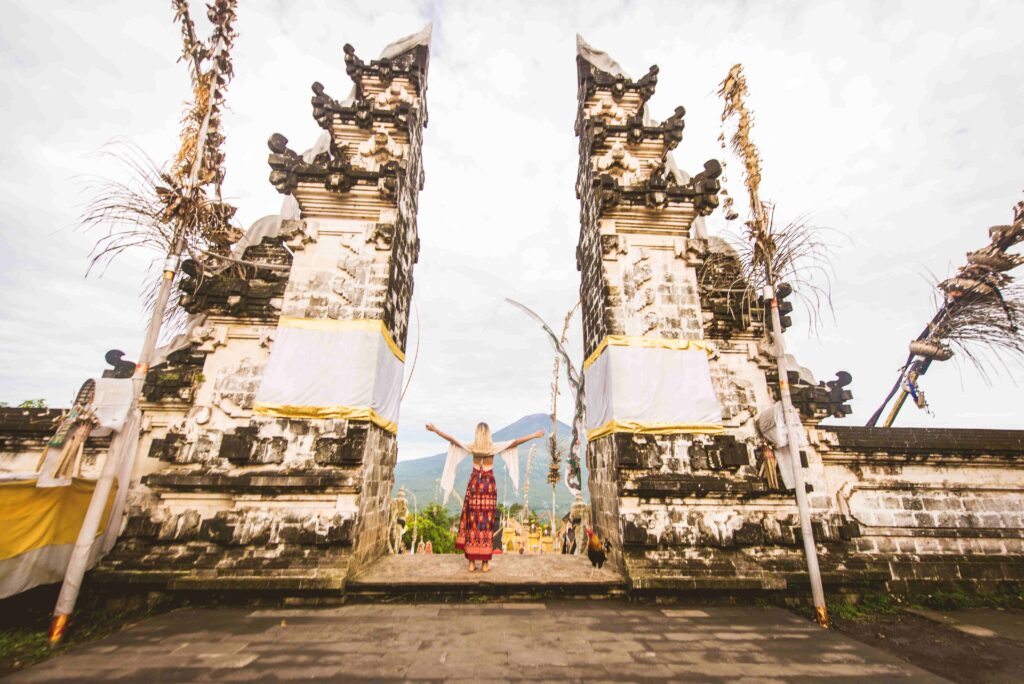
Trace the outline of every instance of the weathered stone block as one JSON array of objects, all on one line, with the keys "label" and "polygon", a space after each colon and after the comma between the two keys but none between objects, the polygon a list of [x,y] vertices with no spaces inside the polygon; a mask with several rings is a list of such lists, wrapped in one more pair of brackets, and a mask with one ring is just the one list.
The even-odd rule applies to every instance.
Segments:
[{"label": "weathered stone block", "polygon": [[261,439],[257,440],[251,456],[252,463],[263,464],[279,464],[283,462],[288,445],[288,439],[282,436],[278,436],[267,439]]},{"label": "weathered stone block", "polygon": [[744,522],[742,526],[736,531],[733,536],[735,543],[741,546],[751,546],[764,544],[766,536],[765,531],[762,525],[750,522]]},{"label": "weathered stone block", "polygon": [[252,426],[236,428],[233,432],[223,434],[218,454],[220,458],[236,464],[247,464],[251,462],[252,452],[256,437],[257,428]]},{"label": "weathered stone block", "polygon": [[155,538],[160,531],[161,524],[155,521],[147,514],[135,514],[127,517],[121,534],[125,537],[134,538]]},{"label": "weathered stone block", "polygon": [[177,541],[188,541],[198,537],[202,521],[201,517],[198,511],[194,510],[187,510],[178,516],[173,534],[173,538]]},{"label": "weathered stone block", "polygon": [[219,515],[202,521],[198,535],[201,540],[207,541],[219,544],[229,544],[232,540],[235,529],[227,520]]}]

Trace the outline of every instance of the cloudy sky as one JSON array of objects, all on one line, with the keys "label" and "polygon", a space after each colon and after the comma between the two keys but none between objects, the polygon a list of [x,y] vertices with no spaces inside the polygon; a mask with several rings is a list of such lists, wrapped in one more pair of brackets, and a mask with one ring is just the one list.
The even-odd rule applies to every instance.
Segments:
[{"label": "cloudy sky", "polygon": [[[319,79],[336,98],[348,93],[341,46],[350,41],[364,59],[374,57],[385,44],[434,22],[429,82],[430,124],[425,133],[426,182],[418,215],[422,247],[415,275],[419,326],[410,333],[410,359],[419,338],[419,360],[401,412],[400,459],[436,453],[441,445],[421,428],[427,419],[466,436],[479,418],[499,428],[525,414],[548,411],[551,353],[543,334],[502,300],[513,296],[555,323],[575,303],[578,287],[574,256],[577,234],[574,40],[577,32],[638,76],[654,63],[662,67],[652,113],[662,119],[681,103],[687,110],[685,135],[675,159],[690,171],[719,154],[717,84],[736,61],[745,64],[756,118],[755,138],[765,160],[763,192],[784,219],[804,214],[844,236],[836,251],[835,314],[810,336],[802,316],[787,337],[800,362],[825,380],[841,368],[853,374],[853,424],[863,424],[889,387],[912,339],[933,312],[929,273],[944,276],[987,239],[987,226],[1007,222],[1024,185],[1024,81],[1019,75],[1024,4],[1017,2],[947,2],[939,13],[931,2],[478,2],[240,2],[235,79],[228,92],[226,189],[244,226],[280,207],[280,197],[268,182],[266,138],[281,131],[301,150],[320,133],[310,114],[310,83]],[[4,3],[0,25],[0,86],[5,138],[0,154],[0,398],[10,403],[41,396],[51,405],[65,406],[82,380],[103,370],[103,352],[117,346],[136,359],[144,320],[138,293],[155,254],[128,254],[97,277],[83,278],[94,236],[75,230],[85,177],[118,172],[98,154],[106,141],[123,137],[160,161],[172,154],[188,83],[168,2],[154,0],[90,3],[36,0]],[[936,416],[907,407],[901,424],[1022,428],[1020,364],[998,371],[987,384],[972,367],[951,362],[935,366],[922,383]],[[713,234],[726,226],[717,215],[708,222]],[[575,319],[573,345],[580,351],[579,319]]]}]

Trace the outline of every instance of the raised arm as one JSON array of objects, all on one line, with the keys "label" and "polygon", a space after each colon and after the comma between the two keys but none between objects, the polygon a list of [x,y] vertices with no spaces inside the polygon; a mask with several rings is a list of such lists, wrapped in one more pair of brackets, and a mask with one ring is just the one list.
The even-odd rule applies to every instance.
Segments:
[{"label": "raised arm", "polygon": [[546,433],[542,430],[538,430],[538,431],[529,435],[515,439],[508,448],[512,448],[517,447],[522,444],[536,438],[540,438],[544,437]]},{"label": "raised arm", "polygon": [[439,430],[433,423],[429,423],[425,426],[428,431],[433,432],[453,445],[457,443],[455,438]]}]

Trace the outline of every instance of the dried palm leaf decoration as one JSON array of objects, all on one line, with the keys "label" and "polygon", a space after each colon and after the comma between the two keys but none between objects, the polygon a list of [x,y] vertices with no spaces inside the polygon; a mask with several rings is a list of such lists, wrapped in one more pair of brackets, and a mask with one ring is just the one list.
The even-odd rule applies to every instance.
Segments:
[{"label": "dried palm leaf decoration", "polygon": [[[90,255],[90,270],[132,248],[143,247],[178,257],[184,253],[198,263],[219,271],[239,261],[230,257],[230,248],[243,234],[233,221],[236,208],[223,200],[222,185],[225,174],[224,134],[222,124],[225,90],[234,75],[231,52],[237,34],[234,30],[237,0],[212,0],[206,7],[211,30],[205,41],[198,38],[187,0],[172,0],[175,22],[181,26],[182,50],[179,60],[188,62],[193,94],[181,119],[180,144],[172,160],[159,166],[137,146],[121,140],[108,144],[104,152],[119,162],[125,177],[119,180],[99,178],[88,183],[93,193],[80,218],[81,227],[105,229]],[[154,299],[155,287],[146,293],[150,305]],[[166,308],[169,314],[180,310],[173,303]]]},{"label": "dried palm leaf decoration", "polygon": [[[800,215],[783,225],[776,221],[776,206],[761,199],[762,161],[759,151],[751,137],[753,116],[745,101],[749,92],[741,64],[735,64],[720,85],[718,93],[724,102],[719,141],[724,152],[727,138],[732,152],[743,164],[743,177],[749,201],[750,217],[744,224],[742,235],[726,233],[724,237],[732,248],[730,252],[712,252],[711,259],[738,259],[741,269],[727,282],[708,283],[714,286],[743,289],[744,315],[749,315],[757,297],[767,285],[775,287],[785,282],[792,287],[794,296],[807,312],[809,328],[817,328],[822,311],[832,311],[831,286],[833,277],[832,256],[834,244],[825,237],[836,232],[813,223],[808,215]],[[728,221],[738,218],[733,197],[729,196],[726,188],[723,206]],[[705,272],[729,273],[728,269],[705,269]],[[723,173],[722,181],[724,189],[728,181],[727,175]],[[726,129],[734,121],[731,137]]]},{"label": "dried palm leaf decoration", "polygon": [[1004,369],[1010,361],[1024,361],[1024,287],[1008,273],[1024,263],[1024,256],[1008,251],[1024,241],[1024,201],[1014,206],[1012,224],[990,227],[988,245],[967,254],[967,263],[960,267],[954,276],[936,283],[936,313],[915,340],[911,341],[907,358],[893,387],[868,422],[867,426],[875,426],[892,397],[899,394],[885,422],[886,427],[891,426],[909,395],[919,408],[928,409],[928,404],[919,385],[920,376],[927,372],[932,362],[949,360],[958,354],[970,362],[986,381],[992,369]]}]

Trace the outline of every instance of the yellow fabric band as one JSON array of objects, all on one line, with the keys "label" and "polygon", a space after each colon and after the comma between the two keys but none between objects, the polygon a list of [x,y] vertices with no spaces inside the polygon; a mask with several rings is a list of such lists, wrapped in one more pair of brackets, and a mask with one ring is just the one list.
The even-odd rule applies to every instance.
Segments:
[{"label": "yellow fabric band", "polygon": [[384,418],[371,408],[367,407],[327,406],[322,407],[314,406],[300,406],[257,402],[253,408],[253,412],[258,415],[302,419],[339,419],[363,421],[368,421],[393,434],[397,434],[397,424]]},{"label": "yellow fabric band", "polygon": [[[51,545],[75,544],[96,485],[95,481],[75,478],[68,486],[37,488],[35,480],[0,482],[0,560],[14,557],[32,550]],[[115,481],[111,489],[97,537],[105,531],[117,489]]]},{"label": "yellow fabric band", "polygon": [[706,424],[660,423],[644,423],[632,421],[619,421],[613,420],[587,432],[587,440],[590,442],[613,433],[651,434],[656,435],[681,434],[705,434],[716,435],[725,433],[722,425]]},{"label": "yellow fabric band", "polygon": [[715,350],[711,344],[702,340],[690,340],[650,337],[615,335],[609,335],[604,338],[584,362],[584,369],[589,368],[600,356],[608,346],[621,346],[668,349],[673,350],[687,350],[696,349],[703,350],[710,356],[714,354]]},{"label": "yellow fabric band", "polygon": [[316,330],[353,331],[365,331],[380,332],[388,346],[401,363],[405,363],[405,354],[396,343],[382,320],[376,319],[358,319],[348,320],[326,319],[316,319],[281,316],[279,320],[279,326],[283,327]]}]

